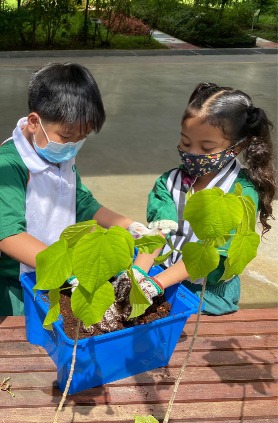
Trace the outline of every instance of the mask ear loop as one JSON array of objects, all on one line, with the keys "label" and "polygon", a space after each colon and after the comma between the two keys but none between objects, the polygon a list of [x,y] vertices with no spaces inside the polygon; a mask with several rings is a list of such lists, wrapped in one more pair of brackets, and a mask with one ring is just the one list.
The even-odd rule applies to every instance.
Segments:
[{"label": "mask ear loop", "polygon": [[46,138],[49,145],[50,141],[49,138],[42,124],[41,119],[39,116],[39,123]]}]

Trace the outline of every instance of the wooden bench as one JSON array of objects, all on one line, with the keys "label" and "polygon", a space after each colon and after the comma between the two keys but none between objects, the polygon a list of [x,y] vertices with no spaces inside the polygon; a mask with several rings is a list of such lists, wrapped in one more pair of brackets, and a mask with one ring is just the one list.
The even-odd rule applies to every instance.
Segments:
[{"label": "wooden bench", "polygon": [[[278,368],[277,363],[277,331],[278,314],[277,309],[255,309],[240,311],[234,314],[217,317],[202,316],[198,337],[188,366],[179,389],[170,419],[170,423],[210,423],[214,422],[237,423],[271,423],[278,422],[277,381]],[[24,317],[0,317],[0,383],[5,377],[9,377],[15,397],[11,396],[7,391],[0,391],[0,423],[51,423],[62,394],[56,386],[56,367],[43,348],[29,344],[25,337]],[[168,366],[85,391],[68,397],[59,421],[63,423],[91,423],[134,422],[134,414],[153,415],[162,421],[178,370],[183,360],[195,327],[196,316],[192,316],[188,321],[182,336]],[[113,360],[113,350],[110,358]]]}]

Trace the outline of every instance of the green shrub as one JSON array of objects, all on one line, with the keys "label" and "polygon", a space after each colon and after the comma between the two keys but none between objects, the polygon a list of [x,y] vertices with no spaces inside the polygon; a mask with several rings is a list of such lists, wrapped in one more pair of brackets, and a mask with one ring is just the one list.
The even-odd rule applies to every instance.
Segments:
[{"label": "green shrub", "polygon": [[208,10],[205,12],[201,13],[190,20],[183,28],[180,32],[181,32],[182,39],[196,45],[206,47],[250,47],[255,46],[256,39],[243,30],[237,22],[230,19],[228,15],[223,14],[223,12],[215,10]]}]

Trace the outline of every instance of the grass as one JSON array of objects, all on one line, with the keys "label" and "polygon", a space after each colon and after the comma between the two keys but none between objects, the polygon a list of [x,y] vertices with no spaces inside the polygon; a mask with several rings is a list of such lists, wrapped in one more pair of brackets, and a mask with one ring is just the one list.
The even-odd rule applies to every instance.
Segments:
[{"label": "grass", "polygon": [[270,41],[277,42],[278,42],[278,21],[277,16],[271,15],[261,15],[258,21],[255,25],[252,34],[256,35],[256,36]]}]

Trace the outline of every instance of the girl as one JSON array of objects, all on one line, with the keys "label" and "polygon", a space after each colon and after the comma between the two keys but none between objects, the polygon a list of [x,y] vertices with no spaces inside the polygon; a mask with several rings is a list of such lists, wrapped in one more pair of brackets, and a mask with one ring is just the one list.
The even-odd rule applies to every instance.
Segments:
[{"label": "girl", "polygon": [[[272,145],[270,137],[271,124],[263,110],[254,106],[250,97],[241,91],[219,86],[213,83],[200,83],[193,92],[183,115],[181,125],[181,137],[177,148],[182,165],[166,172],[158,178],[149,196],[147,208],[147,218],[150,229],[161,229],[165,233],[172,231],[169,235],[174,246],[179,250],[187,241],[196,241],[197,239],[187,222],[183,220],[183,211],[187,198],[187,193],[215,187],[221,188],[225,193],[234,191],[236,182],[242,186],[242,194],[250,196],[256,204],[263,235],[271,228],[268,220],[272,215],[272,202],[275,191],[275,182]],[[165,269],[155,278],[150,278],[147,274],[155,258],[161,251],[156,251],[153,255],[140,254],[135,261],[134,273],[149,301],[170,285],[180,282],[200,297],[202,286],[200,281],[190,282],[187,271],[179,253],[175,252],[161,265]],[[218,315],[237,311],[240,297],[240,283],[239,274],[224,283],[217,283],[224,271],[225,253],[225,245],[221,250],[221,258],[218,268],[209,274],[206,288],[204,313]],[[121,274],[114,284],[117,298],[122,300],[124,284],[130,284],[126,274]],[[111,313],[107,312],[103,323],[104,329],[111,327]],[[243,165],[235,157],[241,152],[243,157]],[[162,253],[169,251],[167,244]]]}]

